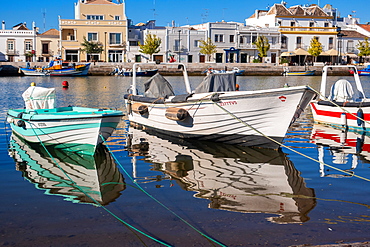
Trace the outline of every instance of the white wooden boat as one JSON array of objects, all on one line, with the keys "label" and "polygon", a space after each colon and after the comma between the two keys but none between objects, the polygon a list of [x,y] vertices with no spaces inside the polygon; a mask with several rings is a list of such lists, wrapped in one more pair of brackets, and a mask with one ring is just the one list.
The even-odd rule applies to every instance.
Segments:
[{"label": "white wooden boat", "polygon": [[124,179],[109,152],[105,146],[99,146],[95,155],[86,155],[62,149],[48,149],[48,154],[42,145],[29,143],[21,139],[17,135],[12,135],[9,145],[9,155],[13,158],[16,163],[17,170],[22,171],[22,176],[30,182],[34,184],[36,188],[43,190],[48,195],[54,195],[63,196],[67,201],[71,201],[75,203],[84,203],[96,205],[106,205],[113,201],[120,196],[125,187]]},{"label": "white wooden boat", "polygon": [[68,148],[88,154],[93,154],[97,146],[110,137],[120,121],[123,115],[122,111],[103,109],[70,106],[54,108],[54,89],[50,89],[39,87],[30,87],[23,95],[26,102],[26,109],[10,109],[7,114],[7,120],[13,130],[17,135],[30,142],[38,143],[42,142],[46,145],[52,145],[56,148]]},{"label": "white wooden boat", "polygon": [[[366,97],[355,65],[331,65],[323,67],[323,72],[320,90],[320,98],[312,102],[311,105],[314,121],[317,123],[329,125],[333,127],[344,129],[348,129],[352,131],[366,131],[370,126],[369,122],[370,120],[370,101]],[[342,79],[335,82],[331,81],[328,75],[328,69],[343,68],[348,68],[354,71],[353,75],[353,79],[350,83],[348,80]]]},{"label": "white wooden boat", "polygon": [[[187,191],[195,191],[190,196],[197,198],[209,200],[208,208],[243,213],[259,213],[276,214],[266,219],[275,223],[301,223],[309,220],[308,213],[316,206],[315,194],[313,189],[307,187],[303,179],[292,163],[281,150],[276,150],[260,148],[244,147],[235,145],[170,138],[164,135],[159,136],[150,134],[149,132],[130,128],[129,133],[128,151],[132,152],[133,178],[139,183],[154,183],[159,180],[162,186],[175,182],[181,188]],[[139,172],[136,168],[137,161],[135,156],[140,156],[140,160],[150,163],[147,169],[163,172],[163,176],[158,180],[158,173],[152,176],[146,172],[144,176],[139,173],[143,168],[141,163]]]},{"label": "white wooden boat", "polygon": [[129,119],[131,124],[140,127],[150,128],[168,135],[184,138],[190,138],[249,146],[260,146],[274,148],[280,146],[274,141],[281,142],[285,136],[288,128],[311,101],[315,94],[309,87],[305,86],[252,91],[236,91],[236,74],[213,74],[207,75],[202,83],[193,91],[188,78],[186,68],[183,64],[177,64],[183,71],[186,93],[182,95],[175,95],[170,83],[159,74],[152,77],[145,85],[145,92],[139,95],[137,91],[136,76],[133,76],[130,94],[124,96]]}]

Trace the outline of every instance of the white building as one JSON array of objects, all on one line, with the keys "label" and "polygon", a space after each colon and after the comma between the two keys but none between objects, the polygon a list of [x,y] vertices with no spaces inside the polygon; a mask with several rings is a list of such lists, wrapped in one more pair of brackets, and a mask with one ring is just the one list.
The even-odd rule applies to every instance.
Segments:
[{"label": "white building", "polygon": [[145,39],[148,34],[155,35],[161,39],[160,51],[152,56],[154,61],[168,62],[172,56],[177,61],[189,63],[205,62],[205,56],[200,53],[200,47],[199,49],[200,40],[205,40],[207,36],[205,31],[200,30],[196,30],[190,27],[156,27],[154,21],[151,21],[146,24],[142,23],[135,26],[130,26],[128,37],[129,46],[127,50],[128,61],[142,62],[149,61],[150,59],[149,55],[140,53],[138,43],[144,44]]},{"label": "white building", "polygon": [[25,23],[21,23],[15,26],[11,29],[6,30],[5,21],[2,22],[2,27],[0,31],[0,61],[19,62],[30,62],[36,60],[35,54],[36,48],[36,28],[34,22],[33,25],[32,30],[28,29]]},{"label": "white building", "polygon": [[[276,4],[268,10],[256,10],[254,14],[246,20],[246,25],[249,25],[259,27],[278,27],[278,29],[281,34],[281,52],[288,51],[294,51],[300,48],[306,51],[309,48],[312,37],[316,37],[322,45],[325,52],[337,48],[337,31],[333,23],[334,16],[328,14],[318,6],[314,4],[310,6],[302,6],[298,5],[287,8],[284,3],[281,4]],[[318,60],[331,59],[327,56],[323,56],[321,59],[319,55]]]}]

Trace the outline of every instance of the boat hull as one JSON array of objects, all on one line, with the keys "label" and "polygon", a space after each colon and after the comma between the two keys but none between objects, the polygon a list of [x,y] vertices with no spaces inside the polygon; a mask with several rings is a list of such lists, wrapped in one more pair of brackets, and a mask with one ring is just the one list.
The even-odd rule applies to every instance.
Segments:
[{"label": "boat hull", "polygon": [[66,68],[49,70],[47,69],[42,69],[38,68],[36,69],[20,68],[20,70],[24,75],[29,76],[84,76],[88,75],[89,67],[90,69],[90,64],[86,64],[86,65],[79,66],[75,68]]},{"label": "boat hull", "polygon": [[[239,91],[221,93],[217,102],[212,101],[211,96],[215,93],[205,93],[195,94],[184,103],[171,103],[171,97],[162,104],[149,103],[141,101],[134,101],[129,98],[125,100],[127,109],[131,109],[132,104],[139,103],[148,106],[148,113],[141,115],[130,110],[128,115],[131,124],[138,127],[149,128],[165,134],[182,138],[192,138],[196,139],[248,146],[258,146],[272,148],[277,148],[280,146],[275,141],[281,143],[292,121],[296,119],[309,103],[315,93],[306,87],[287,88],[268,90],[237,92]],[[176,121],[166,118],[166,109],[172,107],[185,109],[190,114],[184,121]]]},{"label": "boat hull", "polygon": [[366,123],[370,121],[370,105],[362,103],[361,108],[363,112],[365,121],[359,124],[358,119],[354,116],[356,116],[359,109],[360,104],[358,103],[352,105],[347,103],[347,106],[342,106],[340,108],[332,104],[328,104],[326,105],[317,103],[319,101],[315,101],[310,103],[312,111],[314,120],[316,123],[323,124],[338,128],[344,129],[348,129],[352,131],[363,131],[370,127],[368,123]]},{"label": "boat hull", "polygon": [[102,135],[105,141],[114,131],[123,115],[121,111],[104,110],[99,112],[99,109],[76,107],[67,107],[63,108],[32,110],[8,110],[8,120],[12,129],[17,135],[30,142],[37,143],[41,142],[46,145],[52,145],[56,148],[72,149],[78,151],[90,154],[94,153],[97,145],[103,143]]},{"label": "boat hull", "polygon": [[300,71],[296,72],[283,72],[283,75],[290,76],[311,76],[315,74],[315,70],[313,71],[304,71],[298,72]]},{"label": "boat hull", "polygon": [[[154,69],[152,70],[138,71],[136,72],[136,76],[149,76],[147,77],[155,75],[158,71],[158,69]],[[127,71],[122,74],[125,76],[131,76],[133,75],[132,71]]]}]

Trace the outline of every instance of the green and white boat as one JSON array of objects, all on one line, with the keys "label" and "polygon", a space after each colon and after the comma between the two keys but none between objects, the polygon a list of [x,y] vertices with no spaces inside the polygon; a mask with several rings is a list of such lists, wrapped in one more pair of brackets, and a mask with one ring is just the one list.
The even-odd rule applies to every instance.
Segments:
[{"label": "green and white boat", "polygon": [[[42,143],[45,145],[52,145],[56,148],[70,149],[88,154],[93,154],[97,146],[110,137],[123,116],[123,112],[118,110],[77,107],[72,106],[53,108],[54,101],[52,89],[48,89],[37,87],[31,87],[22,95],[26,102],[26,109],[10,109],[7,114],[7,119],[14,133],[27,141],[35,143]],[[46,109],[37,109],[44,105]],[[35,93],[42,91],[43,90],[47,93]],[[24,96],[27,91],[32,92]]]}]

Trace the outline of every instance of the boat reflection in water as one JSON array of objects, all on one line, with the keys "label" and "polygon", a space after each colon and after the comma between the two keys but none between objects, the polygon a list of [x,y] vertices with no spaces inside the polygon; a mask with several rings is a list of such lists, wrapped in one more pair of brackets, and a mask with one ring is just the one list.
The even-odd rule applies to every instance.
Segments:
[{"label": "boat reflection in water", "polygon": [[[320,175],[323,177],[334,177],[332,178],[350,177],[358,165],[358,159],[362,159],[366,163],[370,163],[370,137],[363,133],[358,133],[350,131],[341,130],[318,124],[314,124],[312,132],[311,139],[318,147],[319,155],[318,159],[322,162],[320,165]],[[343,173],[326,167],[322,164],[326,155],[332,156],[332,163],[340,165],[347,165],[346,167],[342,166],[343,170],[349,173]]]},{"label": "boat reflection in water", "polygon": [[11,138],[9,152],[16,162],[17,166],[17,170],[22,171],[24,177],[36,186],[37,189],[45,190],[45,194],[52,195],[60,195],[66,197],[66,199],[75,203],[83,203],[97,205],[106,205],[112,202],[121,195],[121,191],[125,189],[124,179],[107,149],[102,145],[97,150],[95,155],[85,155],[60,149],[53,149],[47,150],[51,153],[52,159],[41,145],[30,144],[13,134]]},{"label": "boat reflection in water", "polygon": [[162,138],[137,129],[130,128],[128,147],[133,157],[134,171],[134,176],[139,182],[141,178],[135,174],[136,156],[144,156],[145,161],[153,164],[155,170],[163,172],[165,178],[175,180],[184,190],[197,192],[194,197],[210,200],[209,208],[246,213],[266,213],[280,215],[267,219],[276,223],[301,223],[309,220],[308,214],[316,205],[314,190],[307,187],[303,179],[292,163],[282,151],[267,149],[245,147],[198,141],[177,143],[172,140]]}]

